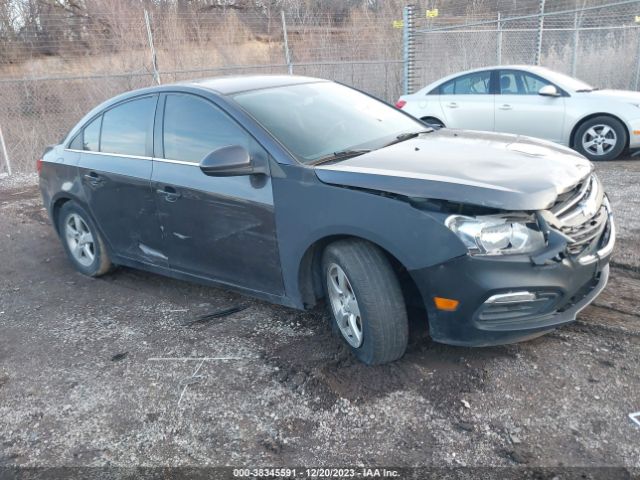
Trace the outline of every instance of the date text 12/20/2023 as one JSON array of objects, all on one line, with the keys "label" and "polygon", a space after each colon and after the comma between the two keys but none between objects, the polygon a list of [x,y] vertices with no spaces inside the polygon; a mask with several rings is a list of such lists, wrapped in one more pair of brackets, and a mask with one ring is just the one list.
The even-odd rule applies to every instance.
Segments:
[{"label": "date text 12/20/2023", "polygon": [[233,470],[233,476],[240,478],[282,477],[283,478],[347,478],[351,477],[356,478],[396,478],[400,476],[400,472],[396,470],[383,468],[303,468],[299,469],[291,468],[260,468],[256,469],[242,468]]}]

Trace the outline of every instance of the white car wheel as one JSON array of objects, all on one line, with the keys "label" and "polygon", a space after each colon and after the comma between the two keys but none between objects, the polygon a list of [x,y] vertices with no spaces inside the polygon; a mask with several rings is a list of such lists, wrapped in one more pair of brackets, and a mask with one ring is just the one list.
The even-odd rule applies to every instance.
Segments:
[{"label": "white car wheel", "polygon": [[613,160],[619,157],[626,147],[627,141],[627,134],[626,127],[619,121],[613,117],[605,116],[599,116],[584,122],[576,131],[574,137],[574,148],[584,155],[590,160],[595,161],[602,161]]}]

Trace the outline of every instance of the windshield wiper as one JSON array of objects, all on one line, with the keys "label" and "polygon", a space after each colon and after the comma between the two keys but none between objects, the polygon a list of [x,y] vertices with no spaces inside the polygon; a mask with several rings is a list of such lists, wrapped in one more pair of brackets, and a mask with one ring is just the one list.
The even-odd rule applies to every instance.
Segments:
[{"label": "windshield wiper", "polygon": [[599,88],[592,88],[590,89],[579,89],[575,91],[578,93],[587,93],[599,90]]},{"label": "windshield wiper", "polygon": [[432,128],[426,129],[414,132],[409,132],[398,135],[396,139],[384,145],[384,147],[390,146],[410,139],[415,138],[421,134],[426,133],[430,133],[436,130]]},{"label": "windshield wiper", "polygon": [[310,165],[317,165],[334,161],[343,160],[348,158],[352,158],[372,151],[369,149],[349,149],[347,150],[339,151],[319,158],[308,163]]}]

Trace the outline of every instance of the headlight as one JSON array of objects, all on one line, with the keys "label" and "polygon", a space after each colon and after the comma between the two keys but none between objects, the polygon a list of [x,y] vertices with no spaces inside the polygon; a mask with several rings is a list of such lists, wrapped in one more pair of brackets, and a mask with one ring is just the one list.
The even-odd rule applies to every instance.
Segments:
[{"label": "headlight", "polygon": [[451,230],[463,241],[471,254],[482,255],[522,254],[536,251],[545,246],[544,236],[537,226],[535,220],[517,219],[495,216],[473,217],[454,215],[447,218],[445,224]]}]

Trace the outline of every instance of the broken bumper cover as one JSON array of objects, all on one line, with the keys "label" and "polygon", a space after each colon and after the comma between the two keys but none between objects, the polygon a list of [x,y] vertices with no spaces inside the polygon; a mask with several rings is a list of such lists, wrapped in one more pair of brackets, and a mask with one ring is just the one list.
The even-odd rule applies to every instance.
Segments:
[{"label": "broken bumper cover", "polygon": [[[428,313],[430,336],[436,341],[453,345],[474,346],[486,346],[518,342],[539,336],[561,325],[574,321],[578,313],[592,302],[605,287],[609,276],[609,260],[614,239],[613,234],[608,243],[587,263],[568,258],[544,265],[533,265],[528,256],[481,257],[463,256],[430,268],[410,272],[421,293]],[[456,299],[461,303],[455,311],[437,310],[433,301],[434,296]]]}]

